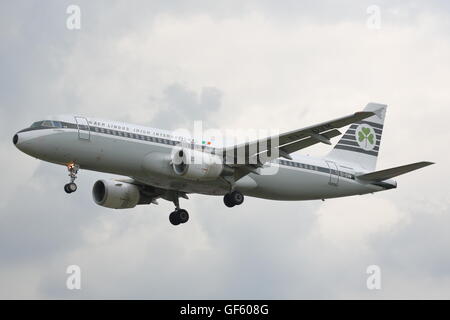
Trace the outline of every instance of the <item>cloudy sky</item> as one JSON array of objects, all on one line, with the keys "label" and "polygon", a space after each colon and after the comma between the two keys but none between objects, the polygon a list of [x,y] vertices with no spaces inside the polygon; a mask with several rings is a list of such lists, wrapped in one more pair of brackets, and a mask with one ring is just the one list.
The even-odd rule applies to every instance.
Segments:
[{"label": "cloudy sky", "polygon": [[[450,298],[450,220],[448,126],[450,115],[450,7],[447,1],[292,1],[42,1],[0,1],[0,166],[2,170],[0,213],[0,298],[288,298],[333,298]],[[81,171],[78,178],[79,191],[69,196],[62,189],[68,178],[65,168],[41,162],[18,151],[10,141],[15,132],[50,114],[75,113],[133,122],[163,128],[191,127],[194,120],[203,120],[207,126],[221,128],[271,128],[291,130],[358,111],[371,101],[389,104],[378,169],[424,160],[435,161],[436,165],[398,178],[399,189],[382,193],[320,202],[280,202],[247,198],[244,205],[230,210],[223,205],[221,198],[195,195],[181,203],[192,215],[188,224],[173,228],[167,220],[173,205],[167,202],[123,211],[112,211],[95,205],[91,198],[92,184],[106,174]],[[82,269],[82,290],[66,289],[66,267],[75,264]],[[366,289],[366,267],[378,264],[382,273],[382,290]],[[66,29],[67,7],[73,3],[81,8],[81,30]],[[319,156],[329,150],[324,145],[302,151]],[[379,24],[374,23],[369,9],[374,4],[380,13]]]}]

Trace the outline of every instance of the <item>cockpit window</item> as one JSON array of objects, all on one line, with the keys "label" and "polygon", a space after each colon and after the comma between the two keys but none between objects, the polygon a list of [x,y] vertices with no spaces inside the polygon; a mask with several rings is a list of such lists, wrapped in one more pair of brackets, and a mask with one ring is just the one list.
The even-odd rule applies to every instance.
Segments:
[{"label": "cockpit window", "polygon": [[42,121],[34,122],[31,126],[31,128],[47,127],[54,128],[52,127],[58,128],[62,128],[63,126],[61,122],[60,121],[56,121],[44,120],[46,121]]},{"label": "cockpit window", "polygon": [[37,121],[39,122],[35,122],[31,125],[31,129],[32,128],[40,127],[42,125],[42,121]]},{"label": "cockpit window", "polygon": [[52,121],[50,121],[46,120],[48,121],[43,121],[41,125],[47,127],[53,127]]}]

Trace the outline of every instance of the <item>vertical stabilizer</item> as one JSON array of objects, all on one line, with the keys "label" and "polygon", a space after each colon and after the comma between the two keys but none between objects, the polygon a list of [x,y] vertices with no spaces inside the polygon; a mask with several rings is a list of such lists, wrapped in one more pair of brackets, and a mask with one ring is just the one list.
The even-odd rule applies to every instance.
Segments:
[{"label": "vertical stabilizer", "polygon": [[383,128],[387,105],[375,103],[369,103],[364,110],[374,112],[375,115],[361,121],[351,124],[348,129],[330,153],[327,157],[339,161],[355,164],[369,171],[375,170],[382,136]]}]

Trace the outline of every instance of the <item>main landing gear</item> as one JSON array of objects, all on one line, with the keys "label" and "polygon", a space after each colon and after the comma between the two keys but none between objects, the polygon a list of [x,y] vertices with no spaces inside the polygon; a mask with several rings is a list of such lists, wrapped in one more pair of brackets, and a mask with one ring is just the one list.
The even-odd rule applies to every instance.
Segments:
[{"label": "main landing gear", "polygon": [[172,225],[177,225],[186,223],[189,219],[189,215],[187,211],[184,209],[179,209],[179,208],[169,214],[169,220]]},{"label": "main landing gear", "polygon": [[189,215],[187,211],[185,209],[181,209],[179,206],[179,197],[176,193],[173,197],[173,201],[175,205],[175,211],[171,212],[169,216],[169,220],[172,225],[177,225],[186,223],[189,219]]},{"label": "main landing gear", "polygon": [[69,172],[70,182],[64,186],[64,188],[65,192],[69,194],[74,192],[77,190],[77,186],[74,182],[77,177],[77,173],[79,169],[79,166],[73,163],[66,166]]},{"label": "main landing gear", "polygon": [[236,206],[234,205],[239,205],[243,203],[244,199],[244,195],[240,192],[236,190],[226,194],[225,195],[223,199],[225,205],[230,208]]}]

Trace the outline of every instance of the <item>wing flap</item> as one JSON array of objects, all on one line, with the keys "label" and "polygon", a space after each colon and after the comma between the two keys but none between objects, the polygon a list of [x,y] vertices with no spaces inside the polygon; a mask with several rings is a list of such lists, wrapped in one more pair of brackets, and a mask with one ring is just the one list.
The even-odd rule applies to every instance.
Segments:
[{"label": "wing flap", "polygon": [[[312,136],[305,139],[282,146],[280,149],[281,150],[289,154],[302,149],[323,141],[321,141],[314,136]],[[330,139],[334,137],[338,136],[342,133],[338,130],[334,129],[319,135],[329,140]]]},{"label": "wing flap", "polygon": [[[280,147],[279,148],[279,156],[287,159],[292,160],[289,154],[316,144],[320,142],[325,143],[324,141],[328,140],[341,134],[340,130],[334,129],[319,135],[320,138],[315,134],[309,137],[292,143],[286,144]],[[268,154],[268,149],[262,153],[266,156],[267,152]]]},{"label": "wing flap", "polygon": [[392,168],[378,171],[375,171],[370,173],[357,176],[358,179],[368,181],[375,181],[377,182],[386,180],[406,173],[428,166],[435,163],[430,162],[422,161],[424,162],[419,162]]}]

